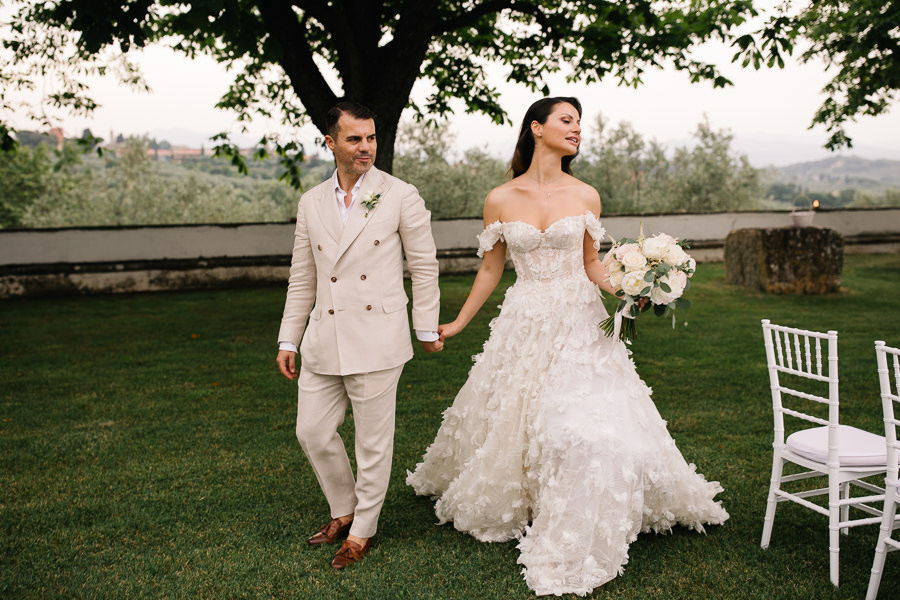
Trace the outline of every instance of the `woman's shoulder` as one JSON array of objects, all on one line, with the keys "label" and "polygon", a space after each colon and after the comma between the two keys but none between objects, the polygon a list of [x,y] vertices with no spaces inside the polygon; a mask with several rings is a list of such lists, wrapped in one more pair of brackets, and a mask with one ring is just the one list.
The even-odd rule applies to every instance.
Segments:
[{"label": "woman's shoulder", "polygon": [[527,189],[523,182],[523,176],[518,176],[492,189],[488,194],[488,198],[496,202],[508,200],[515,197],[523,191]]},{"label": "woman's shoulder", "polygon": [[568,175],[568,185],[571,192],[579,197],[586,199],[592,199],[594,198],[599,199],[599,194],[594,187],[578,179],[572,175]]},{"label": "woman's shoulder", "polygon": [[571,175],[570,184],[568,187],[569,197],[578,201],[583,206],[584,210],[589,211],[599,216],[601,205],[601,199],[599,194],[596,189],[592,186],[579,180]]},{"label": "woman's shoulder", "polygon": [[520,181],[516,178],[506,182],[492,189],[487,195],[484,206],[486,219],[489,214],[498,217],[503,212],[505,207],[514,202],[520,197],[523,187]]}]

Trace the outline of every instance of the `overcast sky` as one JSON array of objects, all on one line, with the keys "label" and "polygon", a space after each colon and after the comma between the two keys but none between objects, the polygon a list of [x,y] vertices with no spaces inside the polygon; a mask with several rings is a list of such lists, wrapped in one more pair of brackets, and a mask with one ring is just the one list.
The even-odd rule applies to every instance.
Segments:
[{"label": "overcast sky", "polygon": [[[716,61],[736,85],[725,89],[713,89],[709,83],[690,84],[686,75],[673,69],[646,73],[644,84],[637,89],[618,87],[613,80],[591,85],[567,84],[562,77],[549,79],[552,95],[577,95],[584,106],[583,126],[588,137],[599,112],[612,122],[629,121],[639,133],[672,147],[687,144],[705,114],[715,129],[729,129],[735,136],[735,148],[747,154],[756,166],[782,165],[831,156],[822,146],[827,138],[824,128],[807,129],[823,97],[819,91],[830,78],[821,64],[800,65],[792,60],[784,70],[748,70],[729,63],[732,52],[723,46],[711,44],[701,50],[700,58]],[[144,50],[136,58],[153,93],[137,93],[118,85],[113,78],[93,80],[92,93],[101,106],[89,119],[66,117],[62,124],[67,135],[79,135],[85,127],[103,139],[113,134],[145,134],[177,144],[200,145],[206,138],[220,131],[236,129],[234,114],[213,108],[233,76],[209,58],[188,59],[158,45]],[[493,126],[486,117],[462,114],[463,104],[456,105],[460,113],[452,119],[451,131],[457,136],[457,148],[485,147],[494,154],[506,159],[513,148],[517,126],[528,105],[538,98],[520,86],[506,85],[502,68],[492,69],[492,80],[501,92],[501,102],[516,125],[503,127]],[[868,158],[900,158],[900,108],[895,104],[889,114],[877,118],[865,117],[847,129],[854,140],[854,149],[842,152]],[[247,143],[257,140],[264,132],[279,132],[277,123],[254,122]],[[310,127],[298,136],[311,151],[319,134]],[[429,89],[421,81],[414,90],[414,97],[424,99]],[[14,116],[14,125],[27,130],[30,124]],[[8,14],[8,9],[0,9],[0,17]]]}]

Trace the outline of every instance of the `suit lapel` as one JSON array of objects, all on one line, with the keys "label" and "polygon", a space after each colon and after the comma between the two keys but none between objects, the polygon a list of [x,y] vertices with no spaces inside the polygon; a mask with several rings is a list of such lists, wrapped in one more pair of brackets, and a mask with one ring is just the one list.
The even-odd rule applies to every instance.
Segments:
[{"label": "suit lapel", "polygon": [[368,223],[372,221],[373,213],[379,209],[377,205],[368,211],[368,216],[366,216],[367,209],[361,202],[371,194],[381,194],[385,193],[384,184],[384,178],[382,172],[372,167],[365,177],[356,197],[347,222],[339,239],[338,259],[342,255],[357,237]]},{"label": "suit lapel", "polygon": [[323,226],[336,242],[341,238],[343,226],[341,222],[334,190],[333,180],[329,179],[326,186],[323,186],[323,191],[319,196],[317,203],[319,212]]}]

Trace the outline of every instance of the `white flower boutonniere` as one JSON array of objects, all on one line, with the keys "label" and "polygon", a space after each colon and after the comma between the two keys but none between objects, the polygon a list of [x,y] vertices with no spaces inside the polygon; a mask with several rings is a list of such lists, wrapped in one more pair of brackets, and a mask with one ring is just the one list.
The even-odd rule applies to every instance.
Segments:
[{"label": "white flower boutonniere", "polygon": [[370,192],[361,202],[366,209],[365,217],[367,217],[369,212],[375,208],[379,202],[381,194],[374,192]]}]

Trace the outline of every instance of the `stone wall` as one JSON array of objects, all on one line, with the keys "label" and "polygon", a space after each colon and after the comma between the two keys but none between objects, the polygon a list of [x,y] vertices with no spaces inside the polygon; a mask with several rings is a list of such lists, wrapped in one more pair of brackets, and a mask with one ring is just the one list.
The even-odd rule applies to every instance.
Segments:
[{"label": "stone wall", "polygon": [[844,240],[840,233],[831,228],[801,227],[780,228],[746,228],[729,232],[725,242],[726,282],[747,287],[766,293],[783,294],[821,294],[840,290],[843,259]]},{"label": "stone wall", "polygon": [[[30,230],[0,230],[0,297],[82,293],[130,292],[254,285],[283,284],[287,278],[294,223],[221,225],[124,227]],[[744,212],[740,213],[684,214],[603,217],[608,234],[615,238],[635,236],[642,226],[647,235],[662,231],[691,242],[691,253],[699,262],[724,261],[725,238],[731,230],[746,228],[778,228],[790,225],[788,212]],[[814,225],[834,229],[845,238],[845,253],[900,252],[900,208],[856,210],[822,211],[816,214]],[[483,226],[480,219],[434,221],[433,227],[442,273],[468,273],[478,269],[475,238]]]}]

